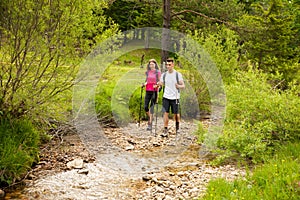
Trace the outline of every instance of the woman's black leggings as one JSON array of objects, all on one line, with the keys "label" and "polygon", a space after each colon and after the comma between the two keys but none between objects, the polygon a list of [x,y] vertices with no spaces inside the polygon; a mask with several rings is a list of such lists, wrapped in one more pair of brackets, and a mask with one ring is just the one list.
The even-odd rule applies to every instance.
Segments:
[{"label": "woman's black leggings", "polygon": [[147,113],[149,110],[149,106],[150,108],[150,113],[154,113],[154,107],[156,100],[157,96],[157,92],[155,91],[146,91],[144,106],[144,109]]}]

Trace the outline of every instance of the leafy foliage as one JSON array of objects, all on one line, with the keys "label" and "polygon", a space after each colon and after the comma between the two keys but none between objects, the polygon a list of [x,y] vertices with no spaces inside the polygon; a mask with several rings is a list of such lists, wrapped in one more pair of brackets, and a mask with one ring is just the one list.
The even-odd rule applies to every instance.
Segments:
[{"label": "leafy foliage", "polygon": [[[34,127],[47,124],[50,118],[59,121],[66,120],[71,109],[71,99],[70,88],[73,86],[78,64],[94,45],[117,31],[117,26],[104,17],[102,11],[107,4],[103,1],[93,0],[85,1],[71,0],[63,1],[55,0],[47,1],[25,0],[12,1],[2,0],[0,7],[0,121],[0,180],[5,184],[11,184],[22,177],[37,159],[38,151],[39,135]],[[31,121],[38,122],[32,125]],[[31,120],[22,120],[26,118]]]},{"label": "leafy foliage", "polygon": [[222,76],[223,81],[226,83],[230,83],[235,75],[236,70],[238,69],[239,51],[241,47],[238,45],[238,41],[239,37],[235,32],[223,26],[220,26],[217,32],[212,34],[208,36],[199,31],[195,31],[193,34],[193,38],[198,41],[209,54],[219,70]]},{"label": "leafy foliage", "polygon": [[[1,15],[1,30],[0,34],[1,38],[1,45],[0,49],[1,53],[0,62],[1,67],[0,76],[0,109],[2,112],[0,118],[8,116],[17,118],[25,115],[40,119],[44,116],[55,118],[59,114],[51,107],[58,102],[56,96],[68,90],[72,86],[77,70],[76,66],[81,61],[81,57],[88,53],[93,42],[90,38],[87,38],[89,34],[98,33],[105,30],[97,28],[93,22],[96,18],[92,13],[92,1],[36,1],[32,0],[10,1],[3,1],[4,12]],[[102,20],[102,24],[105,24],[104,18],[97,17]],[[101,26],[99,20],[97,26]],[[99,37],[92,40],[100,40]],[[65,98],[61,96],[58,98]]]},{"label": "leafy foliage", "polygon": [[[173,0],[172,5],[172,29],[191,34],[210,54],[218,68],[226,85],[228,102],[227,115],[223,136],[219,141],[219,148],[226,153],[217,158],[221,160],[235,154],[250,159],[254,162],[265,161],[267,155],[272,155],[276,149],[287,141],[299,141],[299,104],[300,73],[299,62],[300,22],[299,0],[238,1],[234,0],[217,1]],[[52,1],[22,0],[13,1],[2,0],[0,6],[0,132],[0,180],[9,184],[21,177],[36,159],[37,151],[38,137],[32,125],[26,120],[18,120],[6,121],[7,119],[28,117],[32,120],[49,117],[56,118],[66,110],[70,111],[70,103],[71,95],[69,90],[72,86],[79,62],[96,45],[121,30],[149,26],[162,26],[162,2],[157,0],[145,1],[111,1],[113,4],[98,0],[78,1],[80,0]],[[157,51],[141,51],[130,57],[132,64],[117,64],[105,72],[97,89],[95,107],[100,121],[106,124],[114,121],[113,112],[117,110],[123,120],[129,106],[131,116],[136,120],[139,113],[140,89],[131,90],[131,95],[120,100],[120,104],[112,109],[111,105],[113,92],[119,78],[135,67],[140,67],[140,57],[143,53],[149,58],[155,58],[159,60]],[[277,181],[276,174],[270,172],[271,182],[265,178],[270,174],[266,172],[253,178],[260,188],[277,191],[275,198],[286,198],[286,194],[293,197],[294,193],[283,192],[277,188],[268,187],[272,181],[292,192],[297,190],[291,181],[299,180],[299,175],[293,171],[297,163],[291,162],[289,166],[294,173],[286,173],[290,176]],[[195,91],[201,110],[209,111],[210,99],[203,77],[190,67],[189,61],[178,59],[184,68],[182,72]],[[224,188],[220,187],[226,195],[236,196],[235,186],[220,181]],[[271,163],[269,169],[276,171],[283,177],[285,168],[276,169]],[[204,140],[205,134],[204,128],[199,124],[200,140]],[[191,96],[182,96],[186,99],[185,104],[189,105],[192,101]],[[253,65],[259,68],[263,73],[250,69]],[[248,195],[262,195],[258,190]],[[194,110],[184,110],[190,113]],[[192,54],[191,58],[198,59]],[[146,116],[143,111],[142,118]],[[243,72],[246,68],[250,71]]]},{"label": "leafy foliage", "polygon": [[129,1],[119,0],[113,2],[105,11],[105,15],[110,18],[120,26],[120,30],[124,31],[139,27],[155,27],[161,25],[161,6],[153,1],[147,2],[133,1]]},{"label": "leafy foliage", "polygon": [[232,155],[232,151],[241,155],[242,157],[251,158],[253,162],[258,162],[264,160],[264,156],[272,153],[276,147],[287,141],[299,140],[300,125],[300,118],[298,110],[300,110],[299,98],[298,98],[289,92],[280,92],[270,87],[267,81],[266,75],[255,70],[250,72],[239,73],[235,82],[227,86],[226,92],[228,102],[226,112],[227,115],[223,134],[219,144],[222,147],[227,149],[228,153]]},{"label": "leafy foliage", "polygon": [[194,0],[190,1],[176,0],[178,1],[173,1],[172,8],[172,27],[179,31],[184,32],[199,30],[204,31],[209,30],[208,34],[218,30],[218,25],[225,24],[233,24],[239,17],[245,13],[244,6],[240,1],[233,0],[217,1],[219,0],[209,1],[198,1]]},{"label": "leafy foliage", "polygon": [[250,59],[257,63],[259,68],[268,73],[272,73],[274,74],[279,73],[284,75],[284,79],[288,82],[295,78],[292,74],[299,73],[298,66],[293,64],[299,62],[299,27],[295,28],[299,25],[299,12],[296,11],[299,7],[291,2],[278,0],[271,0],[252,4],[252,10],[251,15],[247,14],[240,18],[238,23],[240,27],[240,32],[241,38],[244,42],[244,48],[247,53],[247,59]]}]

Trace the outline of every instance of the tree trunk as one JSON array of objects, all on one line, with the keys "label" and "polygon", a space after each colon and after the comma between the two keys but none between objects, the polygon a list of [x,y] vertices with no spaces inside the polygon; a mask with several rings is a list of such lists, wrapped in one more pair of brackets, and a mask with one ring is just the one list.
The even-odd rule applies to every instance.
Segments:
[{"label": "tree trunk", "polygon": [[145,33],[144,31],[145,35],[145,49],[149,49],[149,45],[150,31],[148,27]]},{"label": "tree trunk", "polygon": [[169,54],[168,53],[169,46],[170,42],[170,30],[171,12],[170,1],[172,0],[163,0],[163,26],[162,39],[162,43],[161,60],[162,65],[167,59]]}]

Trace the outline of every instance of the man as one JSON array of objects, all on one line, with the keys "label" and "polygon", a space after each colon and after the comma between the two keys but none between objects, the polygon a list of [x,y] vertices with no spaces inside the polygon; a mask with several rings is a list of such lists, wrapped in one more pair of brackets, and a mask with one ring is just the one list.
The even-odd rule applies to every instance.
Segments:
[{"label": "man", "polygon": [[169,117],[170,107],[174,116],[176,124],[176,134],[179,133],[179,124],[180,120],[179,109],[180,89],[184,88],[185,86],[181,73],[176,71],[174,68],[174,61],[172,58],[168,58],[166,64],[167,68],[166,72],[162,74],[160,80],[158,84],[160,86],[164,85],[163,102],[162,101],[164,114],[163,116],[164,124],[164,130],[162,136],[167,138],[168,134],[168,127]]}]

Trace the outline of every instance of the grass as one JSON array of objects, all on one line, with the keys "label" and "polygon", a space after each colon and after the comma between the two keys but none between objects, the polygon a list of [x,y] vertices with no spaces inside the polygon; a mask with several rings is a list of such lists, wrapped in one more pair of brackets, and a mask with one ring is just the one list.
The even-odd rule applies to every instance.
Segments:
[{"label": "grass", "polygon": [[0,123],[0,186],[5,186],[10,185],[22,178],[27,171],[31,168],[32,164],[38,159],[38,153],[39,135],[30,121],[24,119],[20,120],[1,120]]},{"label": "grass", "polygon": [[246,178],[241,178],[229,183],[223,179],[217,179],[209,182],[207,192],[203,199],[205,200],[226,199],[231,199],[272,200],[278,199],[283,200],[287,199],[291,200],[295,200],[299,199],[300,191],[300,143],[298,142],[284,145],[279,149],[277,153],[264,164],[258,165],[248,174]]},{"label": "grass", "polygon": [[[104,122],[110,122],[114,121],[121,125],[122,122],[126,123],[136,121],[140,118],[143,119],[148,118],[142,109],[141,117],[139,111],[140,97],[141,92],[139,87],[145,80],[145,72],[147,69],[147,64],[148,60],[154,58],[160,63],[160,49],[140,49],[132,51],[121,56],[117,59],[106,69],[100,78],[95,97],[95,106],[99,121]],[[186,88],[182,91],[181,96],[182,101],[181,102],[182,112],[181,114],[185,119],[196,118],[199,111],[196,106],[198,106],[200,99],[201,106],[200,104],[201,110],[210,110],[207,107],[203,108],[208,96],[208,94],[201,93],[197,98],[194,90],[199,84],[199,79],[191,85],[188,84],[189,80],[188,78],[197,79],[199,77],[194,77],[194,73],[189,73],[189,67],[184,64],[183,68],[179,69],[181,73],[185,76]],[[160,92],[159,104],[161,104],[162,94],[164,92]],[[141,58],[144,54],[144,58],[141,69]],[[117,98],[118,102],[112,106],[112,105]],[[112,112],[114,113],[114,117],[112,116]],[[143,93],[143,98],[146,93]]]},{"label": "grass", "polygon": [[[100,78],[95,97],[95,105],[96,111],[98,115],[98,119],[105,124],[106,122],[110,122],[114,121],[119,124],[126,123],[132,119],[137,120],[139,114],[140,92],[139,86],[143,82],[145,78],[144,73],[146,71],[147,67],[148,60],[153,58],[160,62],[159,57],[160,50],[156,49],[139,49],[123,55],[113,62],[104,72]],[[144,60],[141,64],[141,58],[144,54]],[[128,110],[128,106],[130,106],[130,111]],[[119,103],[116,103],[112,105],[115,101]],[[143,113],[143,117],[145,117],[145,113]],[[140,74],[136,76],[133,74]]]}]

